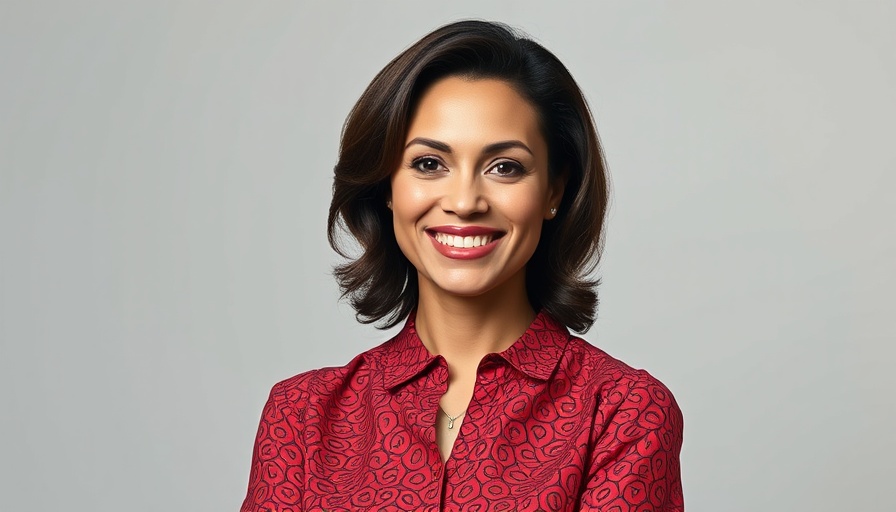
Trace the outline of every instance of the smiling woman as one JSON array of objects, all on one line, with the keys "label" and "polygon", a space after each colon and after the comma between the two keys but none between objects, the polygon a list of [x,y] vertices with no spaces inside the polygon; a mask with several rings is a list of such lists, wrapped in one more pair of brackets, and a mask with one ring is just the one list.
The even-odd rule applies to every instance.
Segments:
[{"label": "smiling woman", "polygon": [[434,83],[422,96],[410,123],[402,166],[390,176],[394,233],[401,251],[417,271],[419,296],[458,295],[495,303],[513,301],[521,307],[526,300],[525,267],[539,241],[543,221],[552,217],[550,210],[559,204],[563,189],[561,179],[549,177],[546,141],[541,136],[536,109],[502,80],[449,77]]},{"label": "smiling woman", "polygon": [[597,297],[589,274],[599,258],[608,191],[602,153],[586,102],[568,71],[549,51],[500,24],[467,20],[439,28],[402,53],[376,76],[347,118],[337,166],[329,220],[330,243],[339,251],[339,229],[344,226],[362,246],[362,256],[336,268],[336,276],[362,322],[406,323],[393,339],[362,354],[343,367],[310,371],[274,385],[263,412],[243,511],[358,510],[551,510],[682,511],[683,505],[679,468],[683,418],[671,393],[651,375],[618,361],[567,330],[586,331],[594,321]]}]

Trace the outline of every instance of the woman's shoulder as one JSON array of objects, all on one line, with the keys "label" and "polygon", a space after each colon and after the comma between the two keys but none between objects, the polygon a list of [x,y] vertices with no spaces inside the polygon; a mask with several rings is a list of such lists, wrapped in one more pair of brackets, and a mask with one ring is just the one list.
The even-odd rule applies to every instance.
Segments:
[{"label": "woman's shoulder", "polygon": [[353,369],[357,367],[363,354],[356,357],[344,366],[324,367],[306,371],[282,380],[274,384],[271,391],[271,397],[282,403],[294,403],[305,399],[312,394],[316,395],[325,394],[339,388],[353,372]]},{"label": "woman's shoulder", "polygon": [[280,381],[273,385],[270,393],[271,399],[280,404],[296,404],[307,405],[309,400],[315,400],[332,395],[352,382],[362,380],[369,375],[371,367],[378,368],[383,365],[383,358],[394,351],[393,347],[396,342],[395,337],[378,346],[370,349],[356,356],[343,366],[337,366],[323,367],[306,371]]},{"label": "woman's shoulder", "polygon": [[637,368],[611,355],[582,338],[571,336],[567,346],[566,357],[562,363],[569,374],[580,376],[584,384],[597,392],[604,403],[640,402],[645,398],[657,406],[677,411],[678,405],[670,389],[659,379],[645,369]]}]

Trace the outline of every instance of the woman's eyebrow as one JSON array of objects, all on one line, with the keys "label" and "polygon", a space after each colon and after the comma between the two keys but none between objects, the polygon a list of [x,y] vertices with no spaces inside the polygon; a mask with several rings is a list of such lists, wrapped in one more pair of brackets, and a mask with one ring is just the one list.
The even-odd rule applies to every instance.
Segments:
[{"label": "woman's eyebrow", "polygon": [[534,157],[534,154],[528,146],[519,140],[507,140],[487,145],[484,149],[483,153],[487,154],[491,154],[513,148],[519,148],[524,150]]},{"label": "woman's eyebrow", "polygon": [[447,153],[452,153],[451,147],[446,143],[431,139],[422,137],[418,137],[411,140],[405,147],[405,149],[413,145],[417,144],[422,145]]},{"label": "woman's eyebrow", "polygon": [[[519,140],[508,140],[492,143],[484,147],[483,154],[492,154],[513,148],[519,148],[524,150],[534,157],[534,154],[528,146]],[[405,149],[415,144],[423,145],[451,155],[452,151],[451,146],[443,142],[423,137],[416,137],[406,145]]]}]

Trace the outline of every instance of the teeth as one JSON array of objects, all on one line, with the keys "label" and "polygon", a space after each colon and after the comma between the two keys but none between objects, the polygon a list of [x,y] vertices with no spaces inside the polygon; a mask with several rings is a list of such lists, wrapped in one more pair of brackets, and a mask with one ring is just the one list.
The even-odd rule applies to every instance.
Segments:
[{"label": "teeth", "polygon": [[437,232],[435,235],[436,240],[441,244],[460,248],[471,248],[486,245],[492,241],[492,235],[474,236],[461,237]]}]

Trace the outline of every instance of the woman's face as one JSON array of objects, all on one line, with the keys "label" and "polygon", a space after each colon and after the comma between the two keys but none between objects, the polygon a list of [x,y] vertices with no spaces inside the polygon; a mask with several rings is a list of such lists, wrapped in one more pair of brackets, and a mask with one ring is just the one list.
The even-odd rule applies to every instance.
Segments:
[{"label": "woman's face", "polygon": [[418,271],[421,294],[428,290],[462,296],[476,296],[501,288],[511,293],[525,293],[525,266],[538,245],[543,220],[552,218],[551,208],[557,208],[563,189],[549,181],[547,145],[540,131],[536,109],[505,82],[494,79],[473,80],[457,77],[447,77],[433,84],[422,96],[409,126],[401,166],[391,175],[391,203],[395,234],[401,250]]}]

